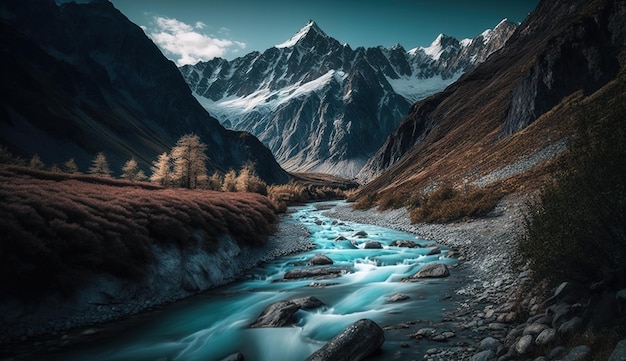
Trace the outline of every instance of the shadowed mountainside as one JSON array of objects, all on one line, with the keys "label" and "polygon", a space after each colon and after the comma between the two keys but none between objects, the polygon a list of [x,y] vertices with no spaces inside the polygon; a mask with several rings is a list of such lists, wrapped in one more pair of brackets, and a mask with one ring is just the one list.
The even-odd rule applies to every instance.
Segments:
[{"label": "shadowed mountainside", "polygon": [[160,153],[168,151],[181,135],[195,132],[207,146],[209,170],[226,171],[230,168],[239,169],[248,161],[254,162],[260,176],[269,183],[285,183],[289,177],[279,166],[268,149],[249,133],[228,131],[206,112],[194,98],[175,65],[164,57],[157,47],[145,34],[107,1],[94,1],[87,4],[67,3],[57,6],[53,0],[24,1],[8,0],[0,3],[0,24],[2,43],[0,50],[0,95],[0,139],[13,152],[28,158],[37,152],[46,164],[61,164],[73,156],[83,170],[97,152],[104,151],[113,168],[117,169],[133,156],[145,172]]}]

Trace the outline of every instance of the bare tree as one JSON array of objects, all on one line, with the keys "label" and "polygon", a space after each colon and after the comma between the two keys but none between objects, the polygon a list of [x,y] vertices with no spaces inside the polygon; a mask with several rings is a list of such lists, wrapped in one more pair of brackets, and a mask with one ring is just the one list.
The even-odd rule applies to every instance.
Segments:
[{"label": "bare tree", "polygon": [[200,138],[194,134],[186,134],[180,138],[172,149],[171,154],[174,164],[174,175],[180,186],[187,188],[196,188],[198,185],[198,180],[202,178],[207,178],[206,162],[208,158],[205,153],[206,149],[206,145],[200,141]]},{"label": "bare tree", "polygon": [[92,165],[89,169],[89,173],[92,174],[103,177],[111,177],[111,171],[107,160],[103,152],[99,152],[96,156],[92,161]]},{"label": "bare tree", "polygon": [[165,152],[160,154],[157,160],[153,162],[153,166],[151,168],[152,174],[150,177],[150,181],[154,183],[158,183],[164,186],[167,186],[171,184],[172,177],[171,160],[169,155]]}]

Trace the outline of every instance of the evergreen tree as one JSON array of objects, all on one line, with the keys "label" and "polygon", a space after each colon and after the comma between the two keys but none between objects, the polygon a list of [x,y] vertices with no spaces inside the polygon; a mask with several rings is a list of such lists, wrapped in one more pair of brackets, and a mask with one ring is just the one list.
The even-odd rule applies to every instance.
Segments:
[{"label": "evergreen tree", "polygon": [[164,186],[168,186],[171,184],[172,176],[171,163],[170,156],[165,152],[160,154],[157,160],[153,162],[153,166],[151,168],[152,174],[150,177],[151,182],[160,184]]},{"label": "evergreen tree", "polygon": [[122,173],[121,177],[131,181],[138,181],[139,173],[141,171],[138,167],[138,165],[134,158],[131,158],[126,162],[122,168]]},{"label": "evergreen tree", "polygon": [[209,189],[217,191],[221,191],[223,186],[223,179],[221,175],[221,174],[216,171],[209,179],[208,182],[208,187]]},{"label": "evergreen tree", "polygon": [[180,186],[187,188],[196,188],[198,185],[198,179],[207,178],[206,162],[208,158],[205,153],[206,145],[200,141],[200,138],[194,134],[186,134],[181,137],[171,151],[171,157],[174,163],[174,176]]},{"label": "evergreen tree", "polygon": [[237,190],[237,176],[236,172],[232,169],[224,176],[224,179],[222,187],[222,191],[227,192],[236,192]]},{"label": "evergreen tree", "polygon": [[74,158],[71,158],[66,162],[63,164],[65,172],[75,174],[75,173],[79,173],[79,170]]},{"label": "evergreen tree", "polygon": [[111,177],[111,171],[108,162],[103,152],[99,152],[96,156],[92,161],[92,165],[89,169],[89,173],[92,174],[103,177]]},{"label": "evergreen tree", "polygon": [[257,176],[254,169],[254,165],[251,163],[246,163],[240,171],[238,176],[236,180],[236,190],[239,192],[253,192],[262,194],[267,196],[267,185],[261,178]]},{"label": "evergreen tree", "polygon": [[43,163],[38,155],[39,154],[34,154],[30,161],[29,162],[29,167],[31,168],[40,170],[45,168],[45,164]]}]

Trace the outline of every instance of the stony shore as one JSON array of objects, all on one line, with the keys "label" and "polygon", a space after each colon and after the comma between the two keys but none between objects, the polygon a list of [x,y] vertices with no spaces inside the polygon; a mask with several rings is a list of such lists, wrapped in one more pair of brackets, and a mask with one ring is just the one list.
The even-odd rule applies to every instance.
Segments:
[{"label": "stony shore", "polygon": [[[437,333],[453,332],[454,336],[441,343],[441,347],[429,349],[425,359],[434,360],[470,360],[478,351],[478,346],[482,338],[491,337],[504,339],[510,326],[505,324],[494,326],[499,316],[509,313],[513,307],[517,290],[529,273],[514,271],[512,265],[515,244],[521,230],[524,199],[516,196],[502,200],[495,209],[487,217],[452,224],[410,224],[408,212],[404,208],[380,212],[375,208],[367,210],[353,210],[350,204],[338,206],[328,212],[328,216],[347,221],[373,224],[412,233],[423,239],[434,241],[453,250],[460,262],[457,269],[464,270],[468,278],[452,296],[457,309],[447,311],[443,316],[444,322],[428,329],[414,330],[407,330],[408,337],[417,339],[437,337]],[[454,339],[475,340],[476,343],[456,341]]]},{"label": "stony shore", "polygon": [[[545,300],[522,291],[540,286],[530,284],[529,270],[516,270],[513,265],[516,244],[523,230],[523,215],[527,198],[513,195],[502,200],[490,214],[483,218],[448,224],[410,224],[408,213],[404,208],[380,212],[376,209],[353,210],[350,205],[341,205],[328,212],[328,216],[342,220],[373,224],[412,233],[423,239],[430,240],[449,247],[460,261],[456,272],[467,276],[451,296],[456,308],[444,311],[442,322],[417,329],[408,326],[415,323],[410,320],[396,328],[406,328],[408,342],[401,346],[409,348],[424,340],[437,341],[436,347],[428,348],[423,360],[455,360],[488,361],[530,360],[537,361],[559,360],[570,361],[599,360],[589,346],[580,341],[583,337],[575,336],[598,327],[604,327],[624,318],[624,300],[619,298],[622,292],[626,298],[626,291],[605,291],[601,295],[589,296],[589,292],[579,292],[570,284],[564,283],[548,293],[549,297]],[[626,360],[626,340],[621,340],[608,359],[612,361]]]}]

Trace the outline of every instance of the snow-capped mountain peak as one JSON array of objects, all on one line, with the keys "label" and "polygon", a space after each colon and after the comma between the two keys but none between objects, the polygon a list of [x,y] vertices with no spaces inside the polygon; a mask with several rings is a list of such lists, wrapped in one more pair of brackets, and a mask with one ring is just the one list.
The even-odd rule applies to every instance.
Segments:
[{"label": "snow-capped mountain peak", "polygon": [[325,34],[313,20],[309,20],[309,22],[288,40],[282,43],[274,46],[277,48],[286,48],[294,46],[309,36],[314,35],[320,36],[328,39],[328,35]]},{"label": "snow-capped mountain peak", "polygon": [[452,37],[448,36],[444,34],[439,34],[435,40],[431,44],[429,47],[423,48],[423,51],[434,60],[438,60],[445,51],[453,47],[458,48],[460,44],[458,40]]}]

